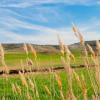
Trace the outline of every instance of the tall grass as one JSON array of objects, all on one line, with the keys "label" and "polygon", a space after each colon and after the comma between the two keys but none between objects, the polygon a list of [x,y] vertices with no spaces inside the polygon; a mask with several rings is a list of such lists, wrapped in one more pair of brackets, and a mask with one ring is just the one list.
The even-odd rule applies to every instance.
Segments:
[{"label": "tall grass", "polygon": [[[90,99],[88,95],[88,87],[86,81],[86,77],[83,73],[79,75],[76,71],[76,70],[71,67],[71,61],[75,61],[75,57],[74,56],[67,45],[66,46],[59,35],[58,34],[58,39],[60,50],[61,56],[61,60],[65,70],[66,76],[66,82],[67,86],[66,93],[64,93],[63,88],[64,88],[63,85],[62,79],[59,73],[55,72],[52,71],[52,69],[48,69],[50,70],[49,74],[51,75],[49,78],[50,82],[48,87],[48,84],[43,85],[43,88],[45,93],[45,97],[49,96],[49,99],[51,100],[55,100],[55,95],[57,98],[56,100],[79,100],[80,95],[82,95],[83,99],[83,100],[87,100]],[[38,67],[37,55],[36,51],[31,44],[24,44],[23,47],[26,54],[26,64],[28,65],[23,64],[23,62],[21,59],[21,66],[23,70],[22,72],[20,71],[19,70],[19,75],[21,83],[21,84],[14,82],[15,83],[9,81],[11,85],[12,91],[12,95],[14,100],[17,100],[17,96],[19,97],[18,100],[22,100],[24,95],[27,98],[24,100],[42,100],[40,96],[40,87],[38,87],[38,84],[40,83],[36,83],[35,74],[36,73],[31,73],[31,69],[32,70],[34,65]],[[75,35],[79,40],[80,41],[80,45],[82,48],[82,58],[81,58],[84,63],[86,69],[88,74],[91,87],[93,90],[92,96],[91,99],[94,100],[100,100],[100,62],[99,58],[100,52],[100,42],[98,41],[96,41],[96,53],[93,49],[89,44],[85,44],[84,38],[83,36],[77,27],[73,24],[73,25],[72,29]],[[0,48],[1,62],[4,69],[4,76],[5,76],[9,75],[9,71],[5,61],[5,55],[4,50],[2,45],[0,43]],[[91,60],[93,61],[94,65],[94,70],[92,73],[91,68],[88,57],[89,52],[91,56]],[[80,90],[82,94],[76,94],[73,88],[74,84],[76,84],[74,81],[77,82],[76,90],[77,89],[81,89]],[[30,72],[26,74],[24,72],[24,67],[26,66],[30,67]],[[7,97],[5,92],[3,96],[2,95],[2,100],[6,100],[7,98]],[[34,59],[30,59],[29,54],[30,50],[31,51]],[[3,85],[4,85],[8,82],[4,80],[2,81],[4,82]],[[57,90],[56,87],[57,85],[58,87],[58,91],[55,90]],[[43,76],[41,77],[44,77],[44,73]],[[95,76],[92,75],[96,74],[95,75]],[[47,72],[46,74],[48,74]],[[56,86],[55,85],[56,82]]]}]

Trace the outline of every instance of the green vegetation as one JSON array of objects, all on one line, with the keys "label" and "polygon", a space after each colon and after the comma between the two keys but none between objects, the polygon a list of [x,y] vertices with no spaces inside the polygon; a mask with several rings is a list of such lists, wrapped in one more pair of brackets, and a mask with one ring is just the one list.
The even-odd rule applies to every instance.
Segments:
[{"label": "green vegetation", "polygon": [[[52,97],[53,99],[54,100],[62,100],[60,96],[59,89],[58,85],[55,79],[54,74],[50,73],[46,73],[42,74],[40,73],[36,74],[32,73],[34,74],[26,74],[25,76],[27,80],[29,76],[31,78],[29,79],[35,80],[38,90],[39,94],[40,100],[51,100]],[[0,77],[0,98],[1,100],[5,93],[7,100],[14,100],[16,98],[17,100],[21,100],[21,98],[24,98],[24,100],[27,100],[27,90],[23,86],[20,79],[18,75],[14,75],[16,76],[9,76],[7,80],[5,79],[6,78]],[[90,79],[89,81],[89,77],[85,68],[81,68],[83,69],[77,69],[76,72],[77,72],[79,76],[85,75],[86,86],[88,87],[88,98],[91,99],[93,94],[93,90],[90,84],[91,84]],[[69,77],[67,76],[65,71],[60,71],[62,72],[58,72],[61,78],[62,82],[62,87],[65,98],[66,96],[66,95],[68,88],[68,87],[67,79],[65,79]],[[78,99],[79,100],[83,100],[83,98],[82,91],[78,85],[78,84],[74,77],[73,80],[73,91],[75,95]],[[21,96],[18,94],[13,93],[11,85],[13,84],[15,84],[19,85],[22,91],[22,95]],[[47,94],[47,93],[44,87],[45,85],[47,86],[52,94],[51,96]],[[30,96],[34,97],[34,92],[33,94],[32,89],[29,85]],[[34,100],[36,99],[32,99],[30,100]],[[27,81],[28,83],[28,80]]]},{"label": "green vegetation", "polygon": [[[46,53],[48,52],[42,53],[37,53],[31,44],[24,44],[23,47],[24,48],[23,53],[21,52],[11,53],[7,53],[5,54],[2,46],[0,43],[0,46],[1,66],[2,66],[0,70],[3,70],[3,72],[0,72],[0,99],[3,100],[47,100],[96,100],[100,100],[100,61],[99,63],[100,57],[99,58],[100,52],[100,43],[98,40],[96,43],[96,49],[97,49],[96,53],[90,45],[85,45],[84,39],[82,35],[79,31],[75,26],[73,26],[73,30],[75,33],[76,37],[80,40],[80,44],[82,48],[82,52],[79,51],[81,50],[76,49],[71,52],[67,46],[63,44],[63,43],[58,35],[58,37],[60,49],[60,54],[56,53]],[[43,70],[43,72],[38,72],[39,70],[35,71],[37,72],[32,72],[32,70],[33,66],[34,67],[41,70],[44,66],[48,68],[48,72],[47,72]],[[54,71],[55,70],[50,69],[50,67],[57,67],[56,66],[58,67],[63,65],[64,69],[59,71],[58,70]],[[10,74],[9,69],[11,72],[10,68],[17,69],[18,74],[12,75]],[[85,66],[82,68],[72,68],[71,64],[72,65],[78,65]],[[30,69],[27,73],[24,72],[27,71],[23,69]],[[90,64],[95,64],[91,68],[92,65]],[[18,69],[22,69],[21,71],[19,70]]]},{"label": "green vegetation", "polygon": [[[40,67],[47,67],[50,66],[48,67],[52,66],[53,67],[54,66],[61,65],[60,55],[58,54],[52,54],[38,53],[37,56],[38,57],[37,60]],[[27,57],[25,53],[16,52],[18,53],[13,53],[9,52],[11,53],[6,53],[5,56],[5,61],[9,68],[10,67],[17,67],[21,65],[21,59],[25,64]],[[31,58],[34,62],[34,57],[33,57],[32,53],[29,53],[29,58]]]}]

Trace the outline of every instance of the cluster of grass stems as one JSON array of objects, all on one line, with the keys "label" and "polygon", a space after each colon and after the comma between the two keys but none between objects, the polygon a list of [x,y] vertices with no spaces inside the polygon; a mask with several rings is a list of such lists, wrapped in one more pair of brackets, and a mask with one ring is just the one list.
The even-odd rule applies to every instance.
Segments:
[{"label": "cluster of grass stems", "polygon": [[[75,57],[74,56],[69,49],[67,45],[66,46],[59,36],[58,34],[59,48],[60,46],[61,60],[65,70],[67,79],[66,80],[68,89],[66,89],[66,95],[64,95],[62,79],[59,73],[53,72],[50,68],[49,74],[52,74],[52,77],[50,77],[50,80],[52,80],[49,84],[53,86],[52,91],[51,89],[47,84],[43,85],[43,88],[45,92],[45,96],[48,95],[50,100],[54,100],[54,96],[58,94],[57,93],[54,85],[55,80],[58,86],[59,92],[59,94],[60,94],[58,99],[61,100],[78,100],[80,95],[80,93],[76,95],[74,92],[73,87],[73,79],[77,81],[78,87],[76,88],[80,88],[82,92],[82,94],[83,100],[87,100],[89,99],[88,94],[88,88],[86,84],[85,78],[86,78],[83,74],[79,75],[78,74],[75,69],[71,68],[71,60],[75,61]],[[22,70],[23,68],[23,72],[22,72],[19,71],[19,76],[21,81],[21,85],[16,82],[12,83],[8,77],[9,77],[9,69],[6,64],[5,59],[5,55],[4,50],[1,44],[0,45],[0,50],[1,62],[3,67],[3,71],[6,72],[3,74],[3,78],[4,92],[5,90],[5,83],[7,86],[7,82],[9,81],[11,85],[13,98],[15,100],[17,100],[16,95],[19,96],[19,100],[24,100],[23,94],[24,96],[25,94],[26,98],[25,100],[40,100],[40,98],[39,87],[37,87],[37,86],[34,75],[30,75],[31,73],[31,71],[34,65],[38,67],[37,55],[36,51],[31,44],[25,44],[23,45],[24,51],[26,54],[26,62],[30,69],[30,73],[26,74],[24,72],[24,65],[22,59],[21,62],[20,61]],[[100,64],[99,57],[98,57],[100,54],[100,42],[98,41],[96,41],[96,53],[89,44],[85,44],[84,38],[78,28],[73,24],[73,25],[72,29],[75,35],[80,42],[80,45],[82,49],[82,61],[84,62],[87,73],[89,77],[90,83],[91,86],[93,90],[93,94],[92,95],[91,100],[100,100]],[[88,56],[89,52],[91,56],[91,60],[93,61],[94,65],[94,72],[95,73],[91,72],[91,67],[89,61]],[[33,60],[29,58],[29,51],[31,51],[34,58],[34,63]],[[5,91],[2,97],[2,100],[6,100],[6,93]],[[93,77],[93,74],[95,74],[95,77]]]}]

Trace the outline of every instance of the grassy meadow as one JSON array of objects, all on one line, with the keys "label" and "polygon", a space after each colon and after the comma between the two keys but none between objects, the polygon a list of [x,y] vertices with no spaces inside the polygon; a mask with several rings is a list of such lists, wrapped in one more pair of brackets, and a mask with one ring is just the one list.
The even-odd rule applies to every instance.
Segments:
[{"label": "grassy meadow", "polygon": [[[52,100],[50,99],[55,100],[62,100],[60,93],[59,87],[54,75],[54,73],[40,73],[34,74],[36,73],[25,74],[26,80],[29,76],[31,80],[35,81],[36,87],[37,85],[37,90],[39,94],[39,100]],[[8,76],[8,77],[7,81],[6,79],[2,77],[2,79],[0,76],[0,93],[1,91],[0,96],[0,98],[1,100],[4,95],[5,93],[6,100],[16,100],[14,99],[21,100],[28,100],[27,97],[27,90],[25,86],[23,86],[19,76],[18,75],[14,75],[12,76]],[[81,75],[85,75],[85,77],[88,77],[84,80],[86,81],[86,85],[88,89],[87,92],[88,90],[88,99],[91,100],[93,94],[94,94],[92,86],[90,85],[91,83],[89,79],[89,77],[85,68],[81,69],[76,70],[77,73],[81,76]],[[67,76],[65,71],[61,71],[56,73],[59,74],[61,78],[62,84],[62,88],[63,94],[66,98],[66,91],[68,91],[68,81],[67,83],[68,76]],[[84,100],[82,93],[82,91],[78,84],[78,83],[74,78],[73,81],[73,91],[78,100]],[[29,85],[29,90],[28,90],[30,93],[30,100],[38,100],[38,96],[37,98],[35,91],[33,92],[31,85]],[[22,92],[20,96],[20,89],[18,93],[13,93],[12,88],[12,83],[15,84],[16,84],[21,88],[21,92]],[[46,86],[47,86],[50,92],[50,95],[48,92],[45,87]],[[26,81],[29,82],[29,80]]]},{"label": "grassy meadow", "polygon": [[[59,53],[37,53],[37,57],[38,67],[51,67],[49,66],[54,67],[62,66],[61,58],[61,54]],[[8,67],[13,68],[20,68],[21,64],[21,61],[23,61],[23,63],[26,62],[27,56],[25,52],[8,52],[8,50],[5,54],[5,61],[8,66]],[[71,63],[72,65],[77,64],[77,65],[82,64],[82,62],[80,58],[81,58],[80,52],[81,51],[76,49],[72,51],[75,56],[76,60],[75,58],[76,61],[74,63],[73,59]],[[28,56],[34,63],[34,57],[31,52],[30,52]],[[0,63],[1,68],[2,66],[2,64]],[[36,67],[35,65],[34,67]]]},{"label": "grassy meadow", "polygon": [[[99,55],[100,51],[100,42],[96,40],[96,48],[97,50],[95,54],[95,52],[89,44],[85,45],[85,42],[83,37],[80,33],[75,26],[73,26],[73,30],[75,34],[80,41],[80,44],[82,48],[82,51],[76,50],[70,51],[67,45],[64,44],[61,40],[59,36],[58,37],[60,52],[58,53],[37,53],[33,46],[30,44],[23,44],[24,51],[22,52],[5,52],[2,45],[0,45],[0,59],[1,57],[0,64],[0,71],[4,71],[3,72],[0,76],[0,100],[100,100],[100,59]],[[45,72],[32,72],[32,68],[33,70],[35,68],[40,69],[44,68],[48,68],[49,71]],[[9,70],[11,70],[12,69],[23,69],[17,74],[9,74]],[[63,70],[55,71],[49,68],[56,67],[60,67],[58,66],[63,66],[64,68]],[[25,68],[26,70],[30,69],[30,72],[24,73]],[[84,67],[81,67],[77,68],[78,65],[84,65]],[[70,67],[72,66],[72,65],[77,67],[75,68]],[[31,49],[29,51],[28,47],[29,48]]]}]

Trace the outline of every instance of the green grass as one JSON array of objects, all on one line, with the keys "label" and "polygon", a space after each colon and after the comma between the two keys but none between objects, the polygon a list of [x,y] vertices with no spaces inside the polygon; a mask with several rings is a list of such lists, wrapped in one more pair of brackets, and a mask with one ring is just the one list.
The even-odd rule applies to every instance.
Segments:
[{"label": "green grass", "polygon": [[[41,74],[30,74],[26,75],[26,79],[29,75],[31,79],[34,80],[35,80],[38,90],[40,98],[40,100],[51,100],[51,99],[53,95],[53,100],[61,100],[61,99],[58,86],[56,80],[54,78],[54,74],[44,73],[45,74],[41,73],[43,74],[39,73]],[[18,75],[14,76],[9,76],[8,79],[7,83],[6,80],[2,77],[0,77],[0,100],[1,100],[2,96],[4,96],[5,93],[5,97],[8,99],[6,100],[14,100],[15,96],[17,100],[23,100],[20,98],[24,98],[24,100],[27,100],[26,94],[26,90],[25,87],[23,87],[20,79]],[[76,71],[79,75],[80,77],[83,74],[85,77],[86,84],[88,91],[88,100],[90,100],[93,94],[93,90],[91,86],[91,82],[90,82],[88,74],[86,69],[84,68],[82,69],[77,69]],[[74,77],[73,82],[73,91],[75,95],[78,99],[79,100],[83,100],[82,90],[80,89],[78,84],[76,80],[75,79]],[[66,92],[68,89],[67,76],[65,72],[63,71],[59,72],[58,72],[62,80],[62,84],[64,96],[66,96]],[[20,84],[20,86],[22,90],[22,94],[21,96],[17,94],[13,94],[11,86],[12,83],[17,83],[19,86]],[[46,92],[44,88],[44,85],[47,85],[50,90],[52,94],[52,96],[49,96]],[[30,86],[29,88],[30,94],[32,98],[34,97],[34,92],[33,94]],[[34,100],[34,99],[30,99],[33,100]]]},{"label": "green grass", "polygon": [[[57,100],[61,100],[60,91],[59,93],[59,88],[56,81],[54,77],[54,74],[46,73],[41,73],[35,74],[31,73],[33,74],[26,74],[26,79],[29,76],[33,81],[35,80],[38,90],[40,98],[40,100]],[[24,97],[24,100],[27,100],[27,96],[26,89],[22,84],[19,76],[18,75],[10,76],[12,75],[8,76],[8,80],[6,81],[1,75],[0,78],[0,100],[1,100],[4,95],[6,98],[6,100],[23,100]],[[51,67],[62,66],[61,59],[60,60],[61,55],[59,54],[47,54],[39,53],[37,54],[37,58],[38,66],[41,67]],[[25,53],[21,53],[18,52],[14,53],[6,53],[5,58],[6,63],[8,66],[9,67],[16,68],[20,68],[21,64],[20,63],[22,59],[25,64],[25,62],[27,57]],[[79,69],[75,69],[75,70],[81,78],[82,75],[86,76],[85,77],[86,85],[88,92],[88,100],[91,100],[92,95],[94,94],[93,91],[89,77],[88,73],[86,69],[87,68],[77,68]],[[83,100],[82,90],[80,88],[74,77],[73,80],[73,91],[75,95],[78,99],[79,100]],[[67,75],[65,71],[62,71],[58,72],[60,76],[61,76],[63,89],[64,96],[66,96],[66,93],[68,89]],[[73,51],[74,55],[75,53],[75,63],[72,59],[71,64],[76,65],[74,64],[78,65],[83,64],[80,54],[77,52],[80,52],[76,50],[77,51]],[[22,91],[22,95],[16,94],[12,92],[12,87],[10,86],[14,83],[15,84],[17,83],[20,87]],[[29,87],[29,91],[31,98],[31,100],[37,100],[34,97],[34,92],[33,94],[32,89],[33,88]],[[46,91],[45,90],[44,85],[47,85],[50,90],[52,94],[52,96],[47,95]],[[28,57],[32,59],[35,64],[37,62],[34,62],[34,57],[30,52]],[[94,78],[94,71],[92,67],[90,70],[93,80]],[[1,64],[0,66],[2,66]],[[35,65],[34,67],[36,67]]]},{"label": "green grass", "polygon": [[[60,57],[60,55],[58,54],[48,54],[38,53],[37,56],[37,61],[39,65],[39,66],[44,67],[51,66],[49,65],[53,66],[56,66],[60,64],[61,64]],[[5,61],[9,68],[10,67],[17,67],[21,65],[21,59],[25,64],[27,57],[25,53],[21,53],[17,52],[18,53],[6,53],[5,56]],[[30,57],[33,61],[34,63],[34,57],[30,52],[29,55],[29,59]],[[0,62],[0,66],[3,66],[1,64]]]},{"label": "green grass", "polygon": [[[38,53],[37,56],[38,67],[54,67],[62,66],[61,57],[61,55],[60,54],[56,54],[52,53],[54,54],[50,53],[52,54],[48,53]],[[25,65],[27,70],[26,61],[27,57],[26,54],[21,52],[22,53],[18,52],[14,53],[10,52],[8,53],[6,53],[5,56],[5,61],[8,67],[13,68],[20,68],[21,65],[21,61],[23,61],[24,65],[24,67]],[[75,54],[75,61],[72,60],[71,63],[73,65],[77,65],[84,64],[84,61],[83,63],[82,59],[80,55],[80,52],[77,50],[73,50],[75,51],[71,51]],[[37,63],[35,62],[34,61],[34,57],[30,52],[29,54],[29,58],[31,58],[34,63],[34,65],[33,67],[37,67],[35,64]],[[1,64],[0,62],[0,66],[3,66]]]},{"label": "green grass", "polygon": [[[50,53],[52,54],[48,53],[38,53],[37,55],[37,59],[38,63],[42,66],[45,66],[52,65],[50,66],[54,65],[54,66],[62,64],[61,63],[61,58],[60,60],[61,56],[60,54],[56,54],[52,53],[54,54]],[[20,63],[22,59],[25,63],[27,57],[26,54],[21,52],[22,53],[18,52],[14,52],[16,53],[8,52],[10,53],[6,53],[5,56],[5,60],[7,64],[7,65],[12,67],[13,65],[13,67],[16,66],[20,66]],[[78,54],[80,53],[76,54],[78,51],[73,51],[74,55],[75,53],[76,60],[78,62],[82,61],[80,59],[80,54]],[[31,58],[34,62],[34,57],[30,52],[29,54],[29,58]],[[1,67],[1,62],[0,65]]]}]

